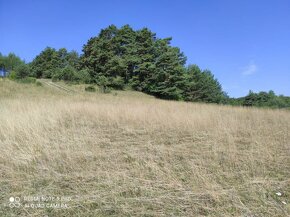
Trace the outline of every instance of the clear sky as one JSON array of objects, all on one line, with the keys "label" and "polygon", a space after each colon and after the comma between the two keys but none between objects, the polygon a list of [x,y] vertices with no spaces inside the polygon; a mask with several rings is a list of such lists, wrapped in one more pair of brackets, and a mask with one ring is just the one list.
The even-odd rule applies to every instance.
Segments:
[{"label": "clear sky", "polygon": [[172,44],[181,48],[188,58],[187,64],[197,64],[203,69],[210,69],[221,83],[225,91],[231,96],[236,97],[246,95],[250,89],[254,91],[268,90],[272,89],[278,94],[290,95],[290,0],[142,0],[106,0],[100,1],[94,0],[0,0],[0,52],[5,55],[12,52],[29,62],[47,46],[58,48],[64,47],[70,50],[75,50],[81,53],[82,47],[90,37],[97,35],[101,29],[113,23],[119,27],[128,23],[135,29],[146,27],[157,33],[158,38],[173,36]]}]

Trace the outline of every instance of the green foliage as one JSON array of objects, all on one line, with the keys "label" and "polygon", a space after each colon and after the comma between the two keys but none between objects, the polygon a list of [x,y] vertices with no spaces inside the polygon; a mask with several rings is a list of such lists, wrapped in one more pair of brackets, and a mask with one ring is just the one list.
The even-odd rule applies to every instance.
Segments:
[{"label": "green foliage", "polygon": [[187,69],[187,72],[185,76],[186,79],[184,95],[186,101],[200,101],[214,103],[221,103],[226,98],[226,94],[222,91],[222,88],[219,82],[214,77],[212,73],[208,70],[206,70],[202,71],[198,66],[194,65],[190,65]]},{"label": "green foliage", "polygon": [[244,97],[238,98],[232,98],[228,100],[228,103],[232,105],[249,106],[261,107],[278,108],[290,108],[290,97],[287,97],[282,95],[278,96],[273,92],[275,91],[264,92],[264,91],[257,93],[252,92],[254,91],[250,91],[248,95]]},{"label": "green foliage", "polygon": [[52,74],[52,73],[55,69],[59,67],[60,63],[60,59],[59,59],[57,51],[55,49],[48,47],[35,57],[31,64],[31,68],[34,76],[37,78],[51,78]]},{"label": "green foliage", "polygon": [[0,67],[10,70],[10,79],[21,79],[30,76],[38,78],[52,78],[53,81],[62,80],[74,83],[98,84],[101,92],[105,93],[110,92],[112,88],[122,90],[127,87],[153,95],[159,98],[176,100],[180,100],[248,106],[262,106],[283,108],[289,107],[290,103],[289,97],[280,96],[276,96],[274,92],[264,92],[256,93],[250,92],[247,96],[235,99],[229,98],[223,90],[221,85],[210,70],[202,70],[196,65],[190,65],[185,68],[186,59],[185,55],[178,48],[171,45],[171,38],[158,38],[155,33],[146,28],[139,30],[133,30],[128,24],[118,29],[115,25],[111,25],[101,31],[96,37],[91,37],[83,47],[83,53],[80,57],[76,51],[68,52],[64,47],[58,50],[48,47],[43,50],[28,66],[18,57],[11,53],[7,57],[0,55]]},{"label": "green foliage", "polygon": [[91,38],[83,48],[83,54],[79,59],[79,55],[75,51],[69,52],[64,48],[57,50],[48,47],[43,51],[32,61],[31,66],[33,75],[38,78],[52,78],[53,81],[60,80],[81,83],[96,83],[100,88],[101,92],[109,92],[111,88],[122,90],[127,86],[135,90],[144,92],[160,98],[167,99],[194,101],[201,101],[219,103],[223,101],[224,95],[221,86],[213,76],[210,71],[200,71],[194,72],[193,67],[185,68],[186,57],[179,48],[171,46],[171,38],[157,38],[155,33],[152,32],[147,28],[135,31],[128,25],[118,28],[111,24],[109,27],[101,30],[98,36]]},{"label": "green foliage", "polygon": [[125,86],[125,82],[123,77],[119,76],[115,77],[114,77],[110,79],[108,86],[114,89],[120,90],[124,90]]},{"label": "green foliage", "polygon": [[107,28],[102,30],[98,36],[91,38],[83,48],[83,54],[81,57],[81,67],[88,69],[93,80],[104,90],[109,87],[116,89],[124,89],[126,85],[131,87],[132,89],[144,92],[160,98],[167,99],[194,101],[202,101],[220,103],[224,97],[221,86],[213,76],[210,71],[199,71],[197,74],[191,71],[191,67],[185,70],[184,66],[186,58],[179,48],[170,46],[171,38],[160,39],[156,37],[156,34],[145,28],[135,31],[128,25],[123,26],[119,30],[116,26],[112,25]]},{"label": "green foliage", "polygon": [[76,77],[76,71],[73,67],[69,66],[67,66],[61,70],[62,72],[62,80],[67,81],[74,81]]},{"label": "green foliage", "polygon": [[8,76],[9,79],[12,80],[16,80],[16,72],[14,71],[10,71],[9,75]]},{"label": "green foliage", "polygon": [[52,81],[56,81],[64,79],[63,78],[63,70],[60,68],[56,68],[52,73]]},{"label": "green foliage", "polygon": [[25,64],[24,61],[23,61],[17,56],[13,53],[9,53],[8,56],[3,56],[1,53],[0,58],[0,69],[3,69],[8,71],[12,71],[16,69],[19,65],[21,65]]},{"label": "green foliage", "polygon": [[15,70],[15,78],[18,79],[22,79],[28,77],[30,74],[30,70],[29,66],[25,64],[20,64],[22,65],[18,65]]},{"label": "green foliage", "polygon": [[67,82],[84,83],[90,83],[90,76],[88,70],[85,69],[78,71],[73,67],[68,65],[64,68],[57,68],[53,71],[52,76],[52,80],[55,81],[59,80],[63,80]]},{"label": "green foliage", "polygon": [[104,93],[108,93],[111,92],[111,88],[109,87],[110,83],[108,78],[104,76],[100,76],[98,77],[97,77],[96,81],[99,87],[100,92]]},{"label": "green foliage", "polygon": [[111,93],[112,89],[110,87],[100,86],[99,89],[100,92],[103,93]]},{"label": "green foliage", "polygon": [[56,74],[58,74],[54,72],[60,69],[64,69],[68,67],[74,68],[75,69],[79,67],[79,57],[77,53],[78,52],[73,51],[69,52],[64,48],[59,49],[58,51],[53,48],[47,47],[37,56],[35,58],[31,63],[31,67],[33,75],[38,78],[51,78]]},{"label": "green foliage", "polygon": [[85,91],[90,92],[96,92],[96,88],[93,86],[87,86],[86,88],[85,86]]},{"label": "green foliage", "polygon": [[[102,30],[98,36],[90,39],[83,49],[84,54],[81,58],[81,63],[83,67],[87,67],[90,71],[91,75],[98,84],[104,88],[111,87],[117,89],[124,89],[125,85],[130,85],[133,89],[149,93],[161,98],[176,99],[182,99],[180,87],[174,87],[175,83],[182,79],[179,75],[182,74],[183,69],[182,67],[185,62],[185,57],[178,49],[170,46],[170,39],[157,39],[155,34],[146,28],[144,28],[138,31],[134,31],[128,24],[119,29],[116,26],[112,25],[107,28]],[[104,77],[107,79],[104,85]]]},{"label": "green foliage", "polygon": [[27,77],[23,78],[17,79],[17,82],[26,84],[35,83],[36,83],[36,78],[32,77]]},{"label": "green foliage", "polygon": [[80,68],[79,67],[79,54],[75,51],[68,52],[65,48],[62,48],[57,51],[57,55],[59,59],[58,61],[59,63],[59,67],[64,68],[68,66],[70,66],[76,69]]},{"label": "green foliage", "polygon": [[186,59],[184,55],[180,52],[179,48],[171,47],[170,44],[171,38],[164,39],[159,39],[155,41],[154,48],[154,61],[147,65],[147,71],[145,68],[144,72],[149,71],[153,71],[150,75],[145,76],[145,79],[142,86],[145,92],[152,94],[160,98],[168,99],[181,100],[183,99],[183,89],[185,81],[184,78],[184,66]]},{"label": "green foliage", "polygon": [[89,83],[91,82],[91,78],[88,70],[87,69],[83,69],[79,71],[76,71],[74,77],[75,75],[75,80],[80,83]]},{"label": "green foliage", "polygon": [[36,81],[35,85],[36,83],[36,86],[43,86],[41,82],[40,81]]}]

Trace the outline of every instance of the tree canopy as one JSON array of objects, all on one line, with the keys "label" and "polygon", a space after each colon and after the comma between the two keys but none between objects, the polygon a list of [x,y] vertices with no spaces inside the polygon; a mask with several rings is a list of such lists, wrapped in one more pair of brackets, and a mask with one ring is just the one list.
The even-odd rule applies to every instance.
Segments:
[{"label": "tree canopy", "polygon": [[63,69],[68,67],[77,68],[79,63],[79,56],[77,52],[75,51],[68,52],[65,47],[58,50],[55,49],[50,47],[46,47],[40,54],[36,56],[32,62],[30,64],[32,75],[37,78],[52,78],[55,72],[56,73],[59,69]]},{"label": "tree canopy", "polygon": [[9,53],[7,56],[3,55],[0,52],[0,69],[3,69],[9,71],[14,70],[20,65],[26,64],[25,63],[24,61],[20,59],[21,58],[17,56],[13,53]]},{"label": "tree canopy", "polygon": [[280,108],[290,108],[290,97],[285,96],[281,95],[276,95],[272,90],[268,92],[262,91],[258,93],[254,93],[253,91],[249,91],[248,95],[244,96],[246,97],[234,98],[228,99],[228,103],[232,105],[248,106],[249,107],[253,106],[257,107],[261,107]]},{"label": "tree canopy", "polygon": [[108,78],[108,86],[113,86],[113,82],[117,77],[119,81],[136,90],[151,94],[157,97],[167,99],[194,101],[203,101],[220,103],[224,95],[221,86],[217,80],[215,79],[210,71],[199,71],[196,75],[191,67],[185,68],[186,58],[178,47],[171,46],[171,42],[172,38],[159,38],[147,28],[135,31],[128,24],[118,29],[116,26],[112,25],[104,29],[95,37],[91,38],[83,48],[83,54],[80,61],[81,67],[89,70],[92,80],[97,82],[102,77]]},{"label": "tree canopy", "polygon": [[114,25],[111,25],[106,28],[102,29],[98,35],[89,39],[83,47],[83,52],[80,56],[76,51],[69,51],[65,48],[56,49],[49,47],[45,48],[41,53],[34,58],[32,62],[26,65],[19,57],[12,53],[7,56],[3,56],[0,52],[0,69],[4,69],[12,72],[10,76],[16,79],[22,79],[28,76],[38,78],[51,78],[54,80],[63,80],[69,82],[98,84],[104,93],[112,88],[122,90],[127,88],[153,95],[159,98],[173,100],[180,100],[196,102],[221,103],[234,105],[249,106],[262,106],[282,108],[286,107],[290,107],[290,97],[280,96],[275,95],[274,91],[256,93],[250,92],[247,96],[239,98],[229,98],[223,90],[221,85],[210,70],[202,70],[198,66],[193,64],[186,66],[186,57],[182,51],[177,47],[171,45],[172,37],[158,38],[156,34],[146,27],[139,30],[135,30],[128,25],[123,26],[119,28]]}]

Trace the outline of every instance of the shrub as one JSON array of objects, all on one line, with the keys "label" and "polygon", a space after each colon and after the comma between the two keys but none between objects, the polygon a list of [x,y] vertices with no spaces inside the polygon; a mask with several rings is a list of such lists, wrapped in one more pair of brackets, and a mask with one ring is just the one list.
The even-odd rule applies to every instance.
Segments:
[{"label": "shrub", "polygon": [[64,81],[74,81],[75,79],[76,70],[72,67],[70,66],[65,67],[62,71],[62,77]]},{"label": "shrub", "polygon": [[109,93],[111,92],[111,88],[109,87],[110,83],[107,77],[103,76],[99,76],[98,78],[97,76],[96,82],[99,86],[99,91],[102,93]]},{"label": "shrub", "polygon": [[124,90],[125,86],[125,82],[123,78],[120,76],[116,76],[118,77],[112,78],[112,80],[110,82],[109,86],[115,89],[120,90]]},{"label": "shrub", "polygon": [[40,81],[36,81],[35,85],[36,84],[38,86],[42,86],[42,83]]},{"label": "shrub", "polygon": [[100,86],[99,89],[100,92],[103,93],[110,93],[112,89],[110,87],[106,86]]},{"label": "shrub", "polygon": [[90,75],[87,69],[82,69],[84,70],[76,71],[74,76],[75,80],[76,81],[82,83],[90,83],[91,80]]},{"label": "shrub", "polygon": [[94,86],[87,86],[86,88],[85,86],[85,91],[90,92],[95,92],[96,90]]},{"label": "shrub", "polygon": [[54,70],[52,74],[52,81],[57,81],[63,79],[62,76],[63,78],[62,73],[62,69],[60,68],[58,68]]},{"label": "shrub", "polygon": [[16,80],[16,72],[14,71],[10,71],[9,75],[8,76],[9,79],[12,80]]},{"label": "shrub", "polygon": [[55,69],[53,73],[52,74],[52,81],[62,80],[72,82],[72,81],[76,81],[77,80],[76,76],[76,72],[75,68],[71,67],[72,66],[68,66],[62,69],[60,68]]},{"label": "shrub", "polygon": [[43,78],[52,78],[53,72],[52,74],[52,70],[45,70],[42,75]]},{"label": "shrub", "polygon": [[30,72],[30,70],[28,66],[24,64],[19,65],[18,67],[16,67],[15,71],[16,79],[22,79],[29,76]]}]

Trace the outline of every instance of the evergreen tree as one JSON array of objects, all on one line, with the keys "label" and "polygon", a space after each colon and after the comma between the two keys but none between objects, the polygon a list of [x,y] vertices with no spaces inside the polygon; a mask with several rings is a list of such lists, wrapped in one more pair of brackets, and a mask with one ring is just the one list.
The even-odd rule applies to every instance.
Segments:
[{"label": "evergreen tree", "polygon": [[117,70],[111,69],[112,65],[115,66],[115,64],[119,62],[117,58],[113,59],[116,47],[113,38],[115,37],[118,30],[116,26],[112,25],[105,29],[102,29],[98,37],[91,38],[88,42],[83,48],[83,55],[81,58],[81,63],[83,68],[87,68],[89,71],[93,80],[96,80],[98,77],[103,76],[110,77],[112,73],[118,74]]},{"label": "evergreen tree", "polygon": [[[136,90],[143,91],[157,96],[161,98],[174,99],[182,99],[182,91],[180,87],[183,85],[183,66],[186,59],[184,55],[180,52],[178,48],[172,47],[170,45],[171,38],[161,39],[156,39],[156,34],[145,28],[135,32],[129,25],[124,26],[119,29],[112,25],[107,28],[102,30],[98,36],[90,39],[83,49],[84,54],[81,58],[82,67],[88,68],[92,77],[97,80],[100,76],[104,76],[108,78],[108,82],[116,81],[117,76],[120,83],[129,84]],[[114,86],[112,84],[108,86]]]},{"label": "evergreen tree", "polygon": [[133,60],[134,61],[133,70],[131,74],[130,72],[130,83],[132,87],[136,90],[147,92],[149,92],[148,79],[150,79],[156,71],[156,68],[154,60],[154,44],[156,40],[156,35],[146,28],[144,28],[136,32],[136,36],[135,43],[132,45],[136,45],[133,53],[135,57]]},{"label": "evergreen tree", "polygon": [[32,62],[31,65],[32,72],[35,77],[38,78],[43,78],[41,77],[47,78],[51,78],[54,70],[55,70],[61,66],[61,59],[58,52],[53,48],[47,47],[37,56],[35,58]]},{"label": "evergreen tree", "polygon": [[4,69],[8,71],[14,70],[19,66],[25,64],[24,61],[23,61],[17,56],[13,53],[10,53],[6,56],[2,56],[4,55],[0,54],[0,69]]},{"label": "evergreen tree", "polygon": [[214,103],[219,103],[223,101],[226,97],[226,95],[222,90],[222,88],[219,82],[214,77],[212,73],[208,70],[206,70],[202,71],[198,66],[194,65],[190,65],[187,69],[186,80],[187,80],[186,85],[186,87],[184,91],[184,96],[185,100],[190,101],[200,101]]},{"label": "evergreen tree", "polygon": [[25,64],[20,64],[22,65],[18,65],[15,69],[15,78],[18,79],[22,79],[28,77],[30,74],[30,70],[29,66]]},{"label": "evergreen tree", "polygon": [[171,38],[167,38],[165,39],[158,39],[155,44],[154,56],[155,68],[155,73],[150,77],[148,81],[146,90],[147,92],[155,95],[160,98],[180,100],[183,99],[183,89],[185,84],[184,75],[184,65],[186,61],[186,57],[180,52],[179,48],[171,47],[170,44]]},{"label": "evergreen tree", "polygon": [[30,65],[32,70],[33,75],[38,78],[52,78],[55,73],[59,70],[57,69],[63,69],[68,67],[72,68],[71,67],[75,69],[79,67],[79,56],[77,52],[75,51],[68,52],[66,48],[62,48],[57,51],[57,50],[53,48],[47,47],[37,56],[33,60]]},{"label": "evergreen tree", "polygon": [[119,29],[114,40],[115,46],[115,54],[118,58],[119,70],[118,76],[123,77],[124,81],[126,84],[128,83],[130,78],[133,76],[134,70],[138,62],[138,58],[136,58],[136,49],[135,45],[136,37],[136,33],[129,25],[125,25]]}]

